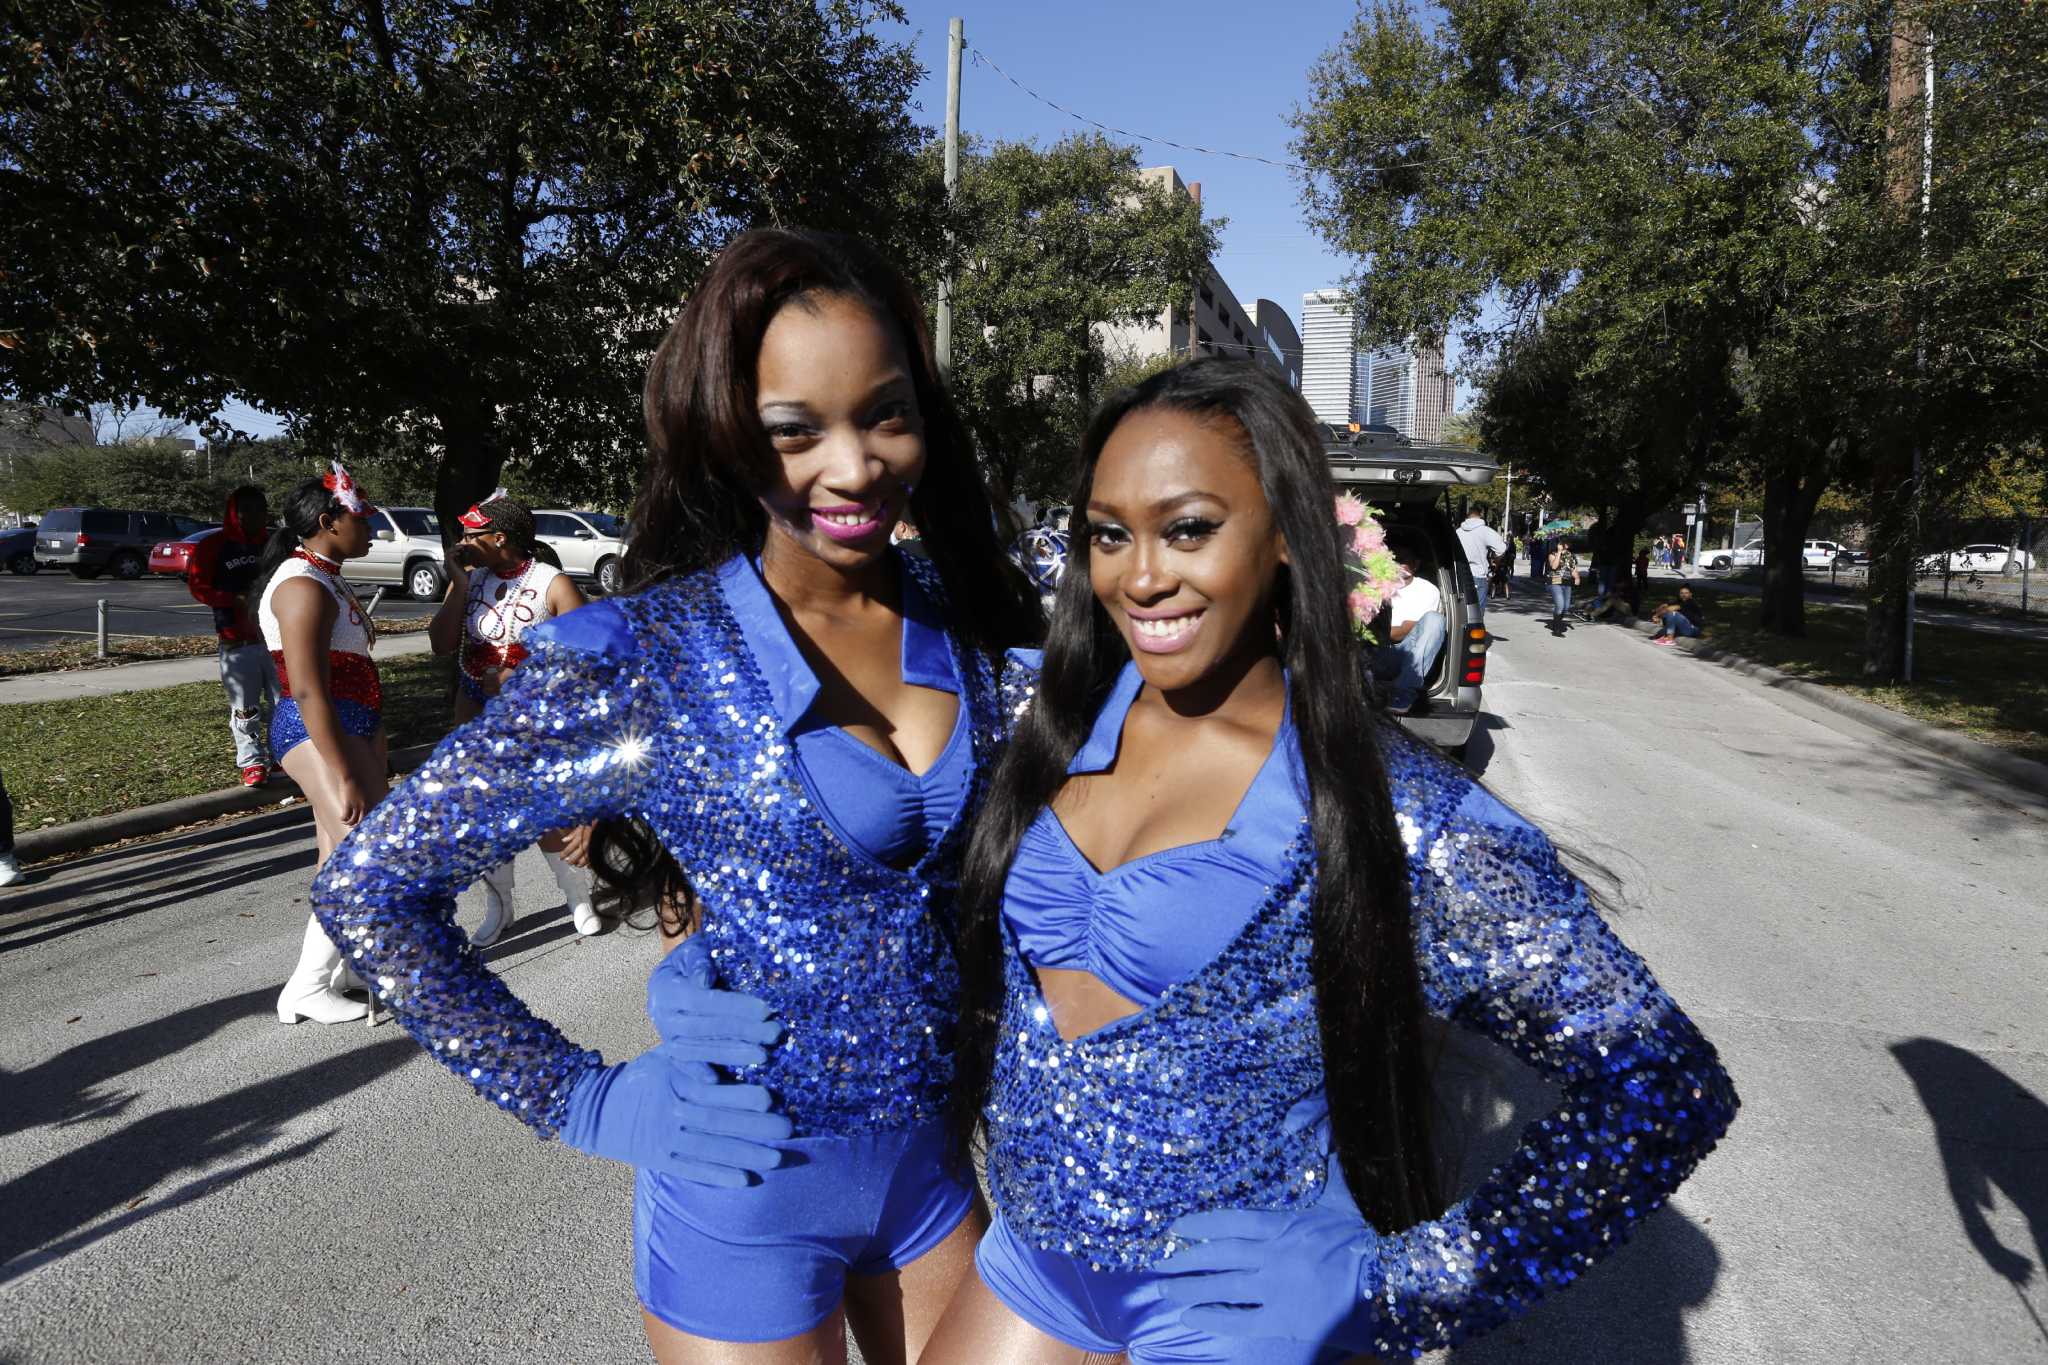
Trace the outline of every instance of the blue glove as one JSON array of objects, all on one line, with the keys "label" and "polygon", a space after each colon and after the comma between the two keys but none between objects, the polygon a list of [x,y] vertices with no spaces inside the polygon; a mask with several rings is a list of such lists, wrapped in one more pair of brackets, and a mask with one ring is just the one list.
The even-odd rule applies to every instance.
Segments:
[{"label": "blue glove", "polygon": [[1159,1262],[1162,1298],[1183,1308],[1179,1319],[1186,1327],[1219,1336],[1280,1339],[1356,1351],[1370,1350],[1370,1333],[1361,1319],[1361,1306],[1377,1296],[1383,1282],[1378,1266],[1379,1236],[1354,1210],[1339,1202],[1296,1211],[1220,1210],[1184,1216],[1171,1225],[1172,1236],[1195,1244]]},{"label": "blue glove", "polygon": [[626,1063],[591,1070],[578,1080],[570,1092],[560,1138],[576,1150],[625,1162],[646,1170],[712,1186],[741,1187],[758,1180],[758,1173],[781,1165],[783,1152],[761,1144],[787,1138],[792,1130],[787,1117],[767,1112],[770,1098],[765,1087],[724,1082],[707,1063],[677,1054],[662,1044]]},{"label": "blue glove", "polygon": [[751,996],[712,987],[710,947],[701,934],[683,941],[662,960],[650,977],[647,994],[647,1013],[672,1056],[728,1067],[758,1066],[767,1060],[766,1047],[777,1041],[782,1031],[765,1001]]}]

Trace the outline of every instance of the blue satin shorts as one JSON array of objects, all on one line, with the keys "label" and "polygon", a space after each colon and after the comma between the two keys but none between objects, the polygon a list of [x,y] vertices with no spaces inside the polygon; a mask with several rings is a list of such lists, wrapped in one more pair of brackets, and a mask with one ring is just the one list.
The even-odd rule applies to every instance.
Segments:
[{"label": "blue satin shorts", "polygon": [[797,1336],[818,1326],[841,1304],[847,1275],[874,1275],[905,1266],[943,1242],[968,1216],[976,1191],[951,1168],[944,1125],[937,1122],[906,1130],[857,1137],[792,1139],[775,1144],[791,1154],[783,1166],[766,1173],[761,1184],[737,1190],[705,1186],[642,1171],[637,1175],[634,1217],[636,1291],[646,1311],[667,1324],[697,1336],[732,1342],[769,1342]]},{"label": "blue satin shorts", "polygon": [[1071,1346],[1107,1356],[1127,1351],[1131,1365],[1313,1365],[1350,1359],[1354,1353],[1324,1350],[1312,1344],[1268,1339],[1220,1337],[1186,1327],[1179,1322],[1180,1306],[1163,1300],[1159,1289],[1167,1277],[1148,1271],[1105,1271],[1092,1269],[1085,1260],[1067,1254],[1037,1250],[1020,1239],[998,1214],[976,1251],[977,1272],[991,1292],[1021,1318],[1040,1331]]}]

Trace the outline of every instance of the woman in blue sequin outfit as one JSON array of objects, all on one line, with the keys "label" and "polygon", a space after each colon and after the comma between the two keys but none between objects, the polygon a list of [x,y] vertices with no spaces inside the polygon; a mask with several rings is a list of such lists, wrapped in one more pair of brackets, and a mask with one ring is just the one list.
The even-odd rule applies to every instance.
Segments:
[{"label": "woman in blue sequin outfit", "polygon": [[[1003,556],[977,466],[932,360],[920,302],[899,273],[860,242],[814,234],[760,230],[725,249],[658,350],[644,394],[651,450],[625,570],[637,589],[544,623],[523,638],[531,652],[478,719],[456,731],[349,839],[315,887],[315,908],[408,1031],[484,1095],[543,1133],[636,1165],[636,1282],[655,1356],[665,1362],[772,1362],[843,1358],[848,1324],[874,1365],[915,1358],[969,1266],[979,1222],[971,1177],[949,1163],[944,1121],[957,993],[949,913],[967,824],[1015,707],[1007,648],[1032,643],[1042,627],[1035,596]],[[632,908],[653,908],[671,938],[694,931],[650,992],[665,1043],[612,1067],[533,1014],[488,970],[450,919],[455,892],[545,831],[595,821],[592,870]],[[920,527],[927,559],[907,560],[890,547],[890,530],[906,516]],[[678,974],[698,984],[693,999],[674,998]]]},{"label": "woman in blue sequin outfit", "polygon": [[[1500,1323],[1610,1252],[1668,1196],[1724,1131],[1737,1101],[1711,1047],[1603,921],[1542,834],[1431,749],[1368,713],[1322,450],[1309,408],[1277,378],[1245,362],[1203,359],[1115,397],[1090,425],[1075,506],[1085,519],[1054,609],[1039,692],[999,768],[964,867],[960,908],[963,1000],[956,1120],[963,1140],[982,1127],[996,1220],[926,1362],[1076,1362],[1086,1353],[1127,1351],[1132,1362],[1296,1362],[1423,1353]],[[1419,1030],[1425,1012],[1486,1032],[1563,1086],[1563,1106],[1527,1129],[1514,1156],[1447,1212],[1433,1190]]]}]

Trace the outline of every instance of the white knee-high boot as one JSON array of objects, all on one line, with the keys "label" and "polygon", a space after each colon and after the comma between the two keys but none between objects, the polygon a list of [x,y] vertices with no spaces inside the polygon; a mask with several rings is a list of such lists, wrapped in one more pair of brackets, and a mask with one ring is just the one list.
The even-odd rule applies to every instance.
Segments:
[{"label": "white knee-high boot", "polygon": [[364,1018],[369,1010],[365,1003],[352,1000],[332,989],[331,982],[342,961],[342,955],[314,916],[308,916],[299,961],[278,998],[277,1011],[280,1022],[290,1024],[306,1019],[322,1023],[340,1023]]},{"label": "white knee-high boot", "polygon": [[513,860],[509,859],[485,874],[478,883],[483,888],[486,907],[485,917],[471,936],[472,945],[486,948],[497,942],[511,926],[516,914],[514,902],[515,873]]},{"label": "white knee-high boot", "polygon": [[544,856],[569,905],[576,930],[580,935],[589,936],[598,933],[603,927],[603,920],[594,907],[588,872],[570,864],[556,853],[543,850]]}]

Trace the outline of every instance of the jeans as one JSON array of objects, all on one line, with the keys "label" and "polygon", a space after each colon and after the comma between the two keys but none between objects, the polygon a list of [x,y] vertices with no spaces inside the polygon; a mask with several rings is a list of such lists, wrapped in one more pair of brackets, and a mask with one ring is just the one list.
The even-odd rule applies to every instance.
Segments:
[{"label": "jeans", "polygon": [[1420,617],[1401,640],[1375,649],[1372,667],[1373,677],[1391,683],[1390,705],[1398,709],[1404,709],[1413,705],[1444,643],[1447,633],[1447,622],[1443,613],[1432,611]]},{"label": "jeans", "polygon": [[1698,638],[1701,633],[1697,625],[1679,611],[1669,611],[1663,616],[1662,625],[1665,631],[1675,637],[1687,637]]},{"label": "jeans", "polygon": [[1570,582],[1548,584],[1553,606],[1553,619],[1562,619],[1570,609],[1572,598],[1573,586]]},{"label": "jeans", "polygon": [[12,854],[14,848],[13,817],[12,805],[7,793],[4,782],[4,772],[0,772],[0,858],[4,858]]},{"label": "jeans", "polygon": [[232,645],[224,641],[218,646],[220,675],[230,708],[230,725],[235,741],[237,767],[246,767],[269,764],[268,736],[271,711],[275,704],[277,689],[273,665],[267,650],[259,643]]},{"label": "jeans", "polygon": [[1472,576],[1476,594],[1478,609],[1481,615],[1485,614],[1489,599],[1489,567],[1484,565],[1472,567]]}]

